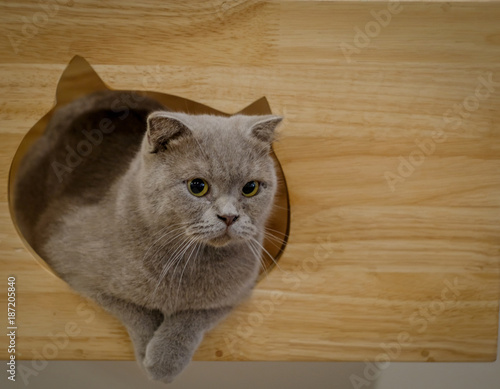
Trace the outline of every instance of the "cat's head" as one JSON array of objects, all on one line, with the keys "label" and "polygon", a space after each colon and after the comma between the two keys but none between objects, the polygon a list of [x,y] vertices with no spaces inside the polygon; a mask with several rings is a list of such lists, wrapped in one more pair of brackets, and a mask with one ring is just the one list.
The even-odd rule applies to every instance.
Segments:
[{"label": "cat's head", "polygon": [[142,148],[143,157],[142,194],[152,218],[173,228],[182,236],[192,237],[197,241],[217,247],[237,242],[250,241],[260,234],[270,213],[276,191],[277,181],[274,164],[269,152],[276,126],[282,121],[281,117],[271,115],[263,116],[251,116],[239,115],[228,117],[205,115],[192,115],[169,112],[154,112],[148,118],[148,129]]}]

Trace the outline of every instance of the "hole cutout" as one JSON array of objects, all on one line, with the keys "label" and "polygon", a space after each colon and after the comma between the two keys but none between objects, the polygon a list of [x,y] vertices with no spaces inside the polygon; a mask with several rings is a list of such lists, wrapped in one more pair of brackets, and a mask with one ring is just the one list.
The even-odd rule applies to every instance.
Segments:
[{"label": "hole cutout", "polygon": [[[83,96],[99,91],[111,90],[101,79],[88,62],[80,56],[75,56],[70,62],[64,71],[58,83],[56,94],[56,105],[35,124],[27,133],[19,145],[12,162],[9,174],[9,208],[14,225],[26,247],[43,267],[55,276],[54,272],[32,247],[31,243],[33,238],[21,226],[29,223],[30,217],[40,210],[43,199],[36,203],[23,202],[23,193],[15,193],[15,181],[20,169],[22,160],[36,140],[40,138],[55,110]],[[275,153],[271,151],[272,157],[275,163],[278,180],[278,188],[272,213],[266,225],[267,232],[273,235],[273,238],[266,237],[264,241],[265,250],[262,257],[265,267],[261,272],[259,280],[263,278],[275,265],[282,255],[288,241],[290,217],[290,205],[285,176],[280,163]],[[210,114],[222,116],[230,116],[230,115],[193,101],[173,95],[147,91],[134,91],[151,98],[168,107],[173,111],[188,112],[194,114]],[[266,98],[263,97],[235,114],[258,115],[267,115],[272,113]],[[36,191],[36,193],[43,193],[39,187],[43,182],[32,176],[24,190]],[[16,210],[15,201],[21,202],[23,206]]]}]

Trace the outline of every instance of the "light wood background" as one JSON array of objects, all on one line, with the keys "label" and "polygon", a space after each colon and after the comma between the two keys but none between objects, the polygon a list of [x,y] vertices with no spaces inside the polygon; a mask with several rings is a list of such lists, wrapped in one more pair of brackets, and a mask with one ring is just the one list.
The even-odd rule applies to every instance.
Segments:
[{"label": "light wood background", "polygon": [[[289,244],[277,268],[258,284],[252,298],[209,334],[194,357],[198,360],[381,360],[428,361],[490,361],[496,358],[500,280],[500,113],[500,3],[402,3],[386,26],[376,25],[374,14],[388,9],[387,2],[241,1],[76,1],[67,6],[60,0],[59,9],[45,19],[37,1],[0,2],[0,280],[5,284],[0,295],[0,312],[6,312],[7,275],[17,276],[17,347],[22,359],[133,359],[132,347],[121,324],[93,304],[82,299],[37,262],[16,233],[9,214],[7,181],[10,163],[24,135],[53,105],[58,77],[73,55],[83,55],[113,89],[148,89],[186,97],[225,112],[236,112],[265,94],[275,112],[287,117],[275,149],[288,179],[292,214]],[[371,29],[371,39],[356,47],[354,41],[358,30]],[[385,178],[387,174],[401,177],[392,189]],[[341,48],[348,44],[357,50],[348,57]],[[420,142],[425,142],[429,155],[418,154]],[[481,88],[481,77],[494,81]],[[6,339],[0,355],[6,359]]]}]

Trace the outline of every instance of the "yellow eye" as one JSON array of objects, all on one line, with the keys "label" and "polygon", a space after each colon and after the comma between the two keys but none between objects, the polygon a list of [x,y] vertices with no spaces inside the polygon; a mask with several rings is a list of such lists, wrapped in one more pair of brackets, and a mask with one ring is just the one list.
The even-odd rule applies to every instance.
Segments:
[{"label": "yellow eye", "polygon": [[259,189],[259,183],[256,181],[251,181],[247,183],[246,183],[242,189],[242,194],[247,197],[251,197],[256,195]]},{"label": "yellow eye", "polygon": [[195,178],[193,179],[188,181],[187,184],[188,189],[191,194],[197,197],[201,197],[205,195],[208,191],[209,187],[207,182],[204,179],[200,178]]}]

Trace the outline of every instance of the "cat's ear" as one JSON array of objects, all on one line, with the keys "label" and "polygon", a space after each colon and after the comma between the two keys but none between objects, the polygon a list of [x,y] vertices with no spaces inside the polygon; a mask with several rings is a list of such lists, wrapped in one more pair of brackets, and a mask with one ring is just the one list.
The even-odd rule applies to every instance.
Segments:
[{"label": "cat's ear", "polygon": [[268,144],[272,143],[275,137],[275,130],[280,123],[282,122],[283,118],[279,116],[272,115],[268,115],[263,117],[253,124],[250,130],[251,135],[259,140]]},{"label": "cat's ear", "polygon": [[154,112],[149,115],[147,119],[147,139],[150,153],[155,153],[167,149],[168,145],[192,134],[192,133],[188,126],[173,114],[169,112],[159,111],[161,112]]}]

